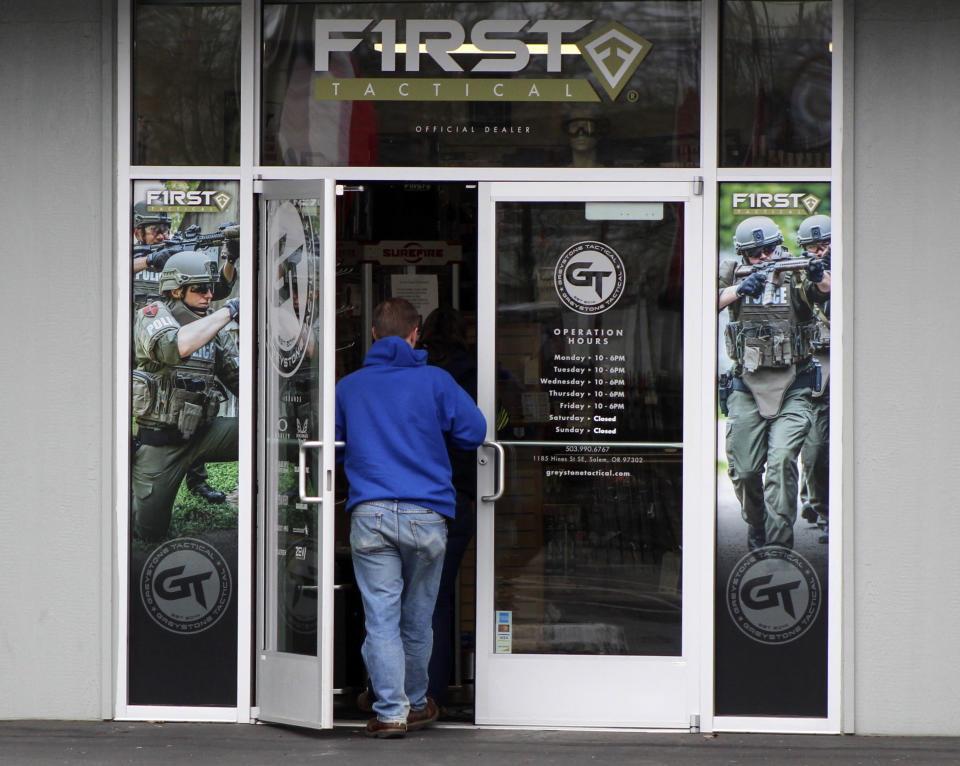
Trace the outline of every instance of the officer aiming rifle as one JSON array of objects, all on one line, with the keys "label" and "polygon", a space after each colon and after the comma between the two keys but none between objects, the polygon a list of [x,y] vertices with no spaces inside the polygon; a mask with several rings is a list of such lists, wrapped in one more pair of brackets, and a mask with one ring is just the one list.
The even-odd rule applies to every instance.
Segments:
[{"label": "officer aiming rifle", "polygon": [[218,415],[227,390],[236,397],[239,383],[238,350],[226,326],[239,318],[239,299],[233,298],[216,311],[210,306],[218,279],[216,264],[200,251],[182,251],[170,257],[163,270],[159,286],[164,299],[148,304],[136,312],[134,323],[134,368],[132,386],[132,413],[136,419],[140,447],[135,451],[131,473],[133,526],[137,535],[144,540],[159,540],[166,536],[178,487],[190,468],[207,461],[220,462],[237,460],[237,418]]},{"label": "officer aiming rifle", "polygon": [[817,367],[811,356],[811,342],[816,330],[812,306],[826,302],[830,287],[829,275],[820,259],[790,258],[782,248],[783,236],[775,222],[764,216],[746,218],[735,229],[734,244],[739,259],[720,262],[718,308],[728,310],[730,320],[725,331],[727,354],[735,366],[721,378],[720,400],[726,419],[726,450],[729,476],[748,526],[747,545],[751,550],[765,545],[793,547],[798,485],[798,455],[810,426],[811,392],[816,385]]},{"label": "officer aiming rifle", "polygon": [[139,309],[148,303],[160,297],[158,286],[160,274],[169,258],[179,252],[216,250],[211,259],[219,260],[221,248],[225,256],[213,300],[218,301],[228,297],[236,281],[236,262],[239,257],[239,224],[227,223],[220,225],[217,231],[206,235],[201,234],[199,225],[193,225],[175,234],[170,234],[172,221],[169,213],[151,211],[145,201],[140,201],[134,207],[133,248],[134,308]]}]

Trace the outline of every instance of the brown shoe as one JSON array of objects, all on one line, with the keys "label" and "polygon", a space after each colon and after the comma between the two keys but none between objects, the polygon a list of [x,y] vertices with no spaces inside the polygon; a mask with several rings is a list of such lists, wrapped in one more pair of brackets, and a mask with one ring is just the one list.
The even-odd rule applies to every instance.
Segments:
[{"label": "brown shoe", "polygon": [[366,736],[380,738],[403,738],[407,731],[407,725],[402,722],[387,722],[381,721],[376,717],[368,719],[365,730]]},{"label": "brown shoe", "polygon": [[428,697],[425,707],[419,710],[410,710],[407,719],[406,727],[408,731],[414,731],[424,727],[436,721],[439,715],[439,708],[433,699]]}]

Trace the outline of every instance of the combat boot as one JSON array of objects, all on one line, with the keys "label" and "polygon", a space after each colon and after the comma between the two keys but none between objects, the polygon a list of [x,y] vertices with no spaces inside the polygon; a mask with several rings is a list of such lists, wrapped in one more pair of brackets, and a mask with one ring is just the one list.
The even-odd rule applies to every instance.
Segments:
[{"label": "combat boot", "polygon": [[225,502],[226,498],[225,494],[215,489],[205,482],[201,483],[189,488],[192,493],[204,499],[208,502],[214,504],[221,504]]}]

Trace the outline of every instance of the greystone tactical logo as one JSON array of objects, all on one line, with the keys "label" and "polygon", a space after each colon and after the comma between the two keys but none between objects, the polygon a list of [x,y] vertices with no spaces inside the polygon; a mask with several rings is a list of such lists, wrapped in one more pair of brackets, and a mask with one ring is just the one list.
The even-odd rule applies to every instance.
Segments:
[{"label": "greystone tactical logo", "polygon": [[268,265],[273,281],[273,291],[267,317],[267,333],[271,359],[277,372],[284,377],[290,377],[296,373],[307,353],[319,305],[319,240],[311,222],[310,216],[304,209],[289,201],[282,201],[270,210],[270,222],[268,228]]},{"label": "greystone tactical logo", "polygon": [[615,100],[634,72],[652,48],[652,43],[616,22],[612,22],[579,42],[578,46],[584,58],[598,78],[611,100]]},{"label": "greystone tactical logo", "polygon": [[202,540],[191,538],[179,538],[164,543],[154,550],[144,565],[140,579],[141,598],[146,611],[157,624],[168,631],[182,635],[200,633],[213,626],[226,612],[231,600],[233,591],[229,568],[223,556],[210,544]]},{"label": "greystone tactical logo", "polygon": [[792,642],[808,631],[815,622],[821,608],[822,596],[820,581],[812,565],[801,555],[795,551],[777,546],[767,546],[750,552],[741,558],[734,567],[727,582],[726,595],[728,612],[736,625],[747,636],[760,643],[775,645]]},{"label": "greystone tactical logo", "polygon": [[614,306],[623,294],[626,274],[622,260],[616,251],[608,245],[594,241],[583,241],[570,246],[558,259],[554,272],[554,285],[559,298],[568,307],[579,314],[596,315],[605,312]]}]

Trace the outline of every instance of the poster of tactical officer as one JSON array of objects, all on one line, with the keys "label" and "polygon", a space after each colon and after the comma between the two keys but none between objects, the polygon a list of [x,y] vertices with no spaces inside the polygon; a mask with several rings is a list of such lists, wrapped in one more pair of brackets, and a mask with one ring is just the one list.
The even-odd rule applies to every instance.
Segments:
[{"label": "poster of tactical officer", "polygon": [[241,322],[238,294],[240,241],[236,181],[135,181],[131,214],[131,394],[129,703],[152,705],[235,705],[237,521],[237,401],[239,374],[238,340]]},{"label": "poster of tactical officer", "polygon": [[823,717],[827,714],[827,603],[829,527],[829,380],[831,257],[830,186],[826,183],[724,183],[719,194],[718,291],[718,429],[716,619],[716,714],[721,715],[773,715]]}]

